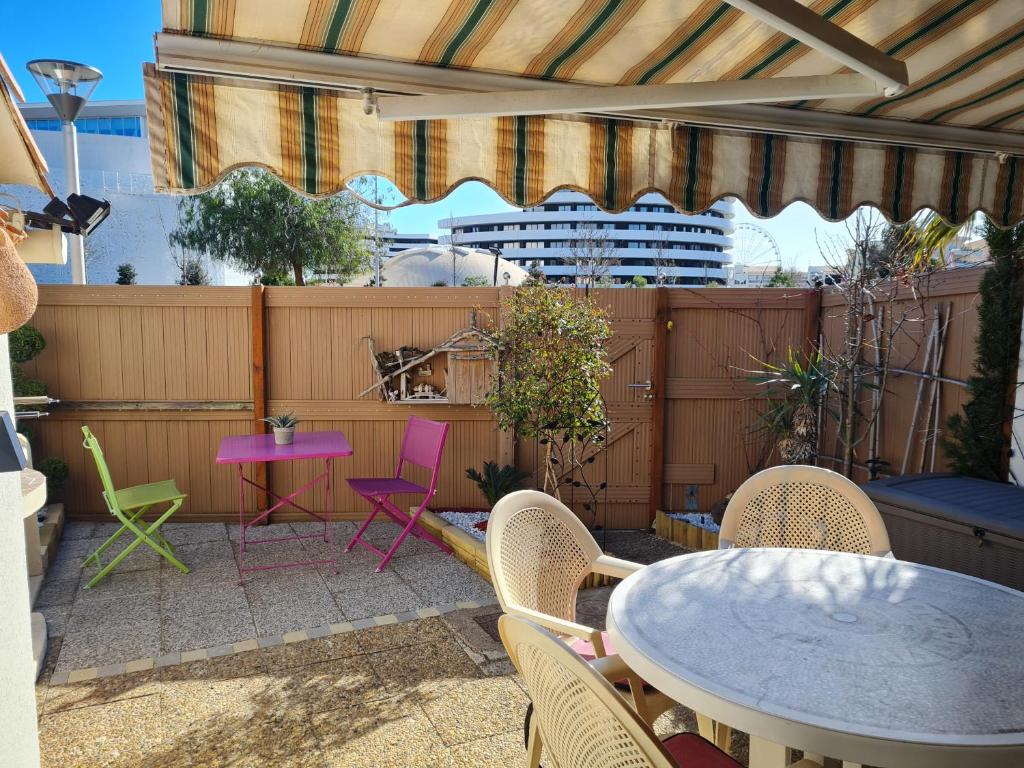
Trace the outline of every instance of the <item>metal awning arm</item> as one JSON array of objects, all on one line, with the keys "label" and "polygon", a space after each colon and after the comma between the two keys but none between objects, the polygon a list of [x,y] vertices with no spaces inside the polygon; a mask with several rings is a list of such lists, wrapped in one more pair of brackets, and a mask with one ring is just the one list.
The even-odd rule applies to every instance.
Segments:
[{"label": "metal awning arm", "polygon": [[395,96],[378,100],[378,113],[382,120],[442,119],[466,117],[609,112],[774,103],[802,100],[896,95],[906,88],[909,82],[906,65],[868,44],[849,32],[793,0],[725,0],[738,9],[848,66],[857,74],[832,74],[747,80],[670,83],[653,85],[577,86],[557,91],[535,89],[486,93],[418,96]]},{"label": "metal awning arm", "polygon": [[825,54],[882,85],[886,96],[896,95],[904,90],[910,82],[906,64],[888,55],[794,0],[724,0],[729,4],[818,51]]}]

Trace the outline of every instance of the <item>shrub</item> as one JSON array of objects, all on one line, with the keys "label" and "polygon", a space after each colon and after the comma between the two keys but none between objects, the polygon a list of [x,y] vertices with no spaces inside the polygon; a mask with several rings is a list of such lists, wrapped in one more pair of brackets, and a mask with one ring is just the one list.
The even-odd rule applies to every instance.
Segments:
[{"label": "shrub", "polygon": [[116,276],[115,284],[122,285],[136,285],[137,273],[133,265],[129,263],[122,263],[116,267]]},{"label": "shrub", "polygon": [[523,482],[529,477],[529,473],[521,471],[511,465],[500,467],[494,462],[488,461],[483,464],[483,473],[478,472],[475,468],[466,469],[466,476],[476,483],[488,501],[489,506],[493,507],[500,499],[512,492],[523,488]]},{"label": "shrub", "polygon": [[[572,475],[594,461],[587,448],[600,448],[608,425],[600,384],[611,372],[604,345],[611,335],[611,327],[606,313],[589,298],[567,290],[537,286],[516,290],[501,308],[509,320],[495,334],[497,375],[486,401],[501,430],[515,430],[519,437],[536,439],[544,455],[544,491],[557,494],[564,475]],[[571,482],[576,488],[589,483],[581,476]]]},{"label": "shrub", "polygon": [[969,400],[960,412],[951,416],[947,423],[948,433],[944,445],[952,470],[959,474],[997,481],[1006,481],[1010,443],[1004,427],[1014,416],[1009,395],[1015,386],[1020,345],[1021,285],[1024,278],[1024,225],[1002,231],[987,221],[984,234],[989,245],[992,262],[980,284],[978,308],[979,328],[976,343],[975,374],[968,381]]},{"label": "shrub", "polygon": [[45,339],[37,329],[30,325],[25,325],[9,333],[9,352],[11,360],[15,363],[26,363],[38,356],[46,347]]},{"label": "shrub", "polygon": [[36,464],[36,469],[47,477],[47,489],[51,491],[61,489],[66,482],[69,476],[69,468],[67,463],[62,459],[55,457],[49,457]]}]

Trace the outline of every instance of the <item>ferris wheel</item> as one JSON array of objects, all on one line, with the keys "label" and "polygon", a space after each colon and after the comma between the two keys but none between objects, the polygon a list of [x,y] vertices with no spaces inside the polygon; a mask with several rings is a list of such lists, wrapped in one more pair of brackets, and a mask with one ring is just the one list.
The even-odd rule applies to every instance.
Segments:
[{"label": "ferris wheel", "polygon": [[748,269],[753,268],[758,269],[781,268],[782,264],[780,249],[777,242],[768,230],[757,224],[744,222],[736,225],[732,237],[732,248],[731,252],[734,265],[743,265]]}]

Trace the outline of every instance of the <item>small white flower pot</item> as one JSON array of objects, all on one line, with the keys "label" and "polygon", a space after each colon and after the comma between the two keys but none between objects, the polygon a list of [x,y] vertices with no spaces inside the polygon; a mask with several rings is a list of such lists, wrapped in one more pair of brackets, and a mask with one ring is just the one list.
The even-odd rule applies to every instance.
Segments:
[{"label": "small white flower pot", "polygon": [[294,442],[295,427],[281,428],[275,427],[273,431],[276,445],[290,445]]}]

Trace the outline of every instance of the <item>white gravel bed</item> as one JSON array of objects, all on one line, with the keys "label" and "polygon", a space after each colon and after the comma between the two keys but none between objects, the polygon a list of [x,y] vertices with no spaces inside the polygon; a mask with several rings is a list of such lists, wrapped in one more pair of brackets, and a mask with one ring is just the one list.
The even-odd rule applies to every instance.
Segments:
[{"label": "white gravel bed", "polygon": [[464,531],[474,538],[481,541],[485,539],[486,532],[475,527],[477,523],[485,521],[489,518],[489,512],[480,511],[476,512],[448,511],[443,511],[436,514],[447,522],[455,526]]},{"label": "white gravel bed", "polygon": [[720,526],[716,523],[711,515],[707,513],[690,513],[668,512],[668,516],[674,519],[681,520],[706,530],[716,533],[720,532]]}]

